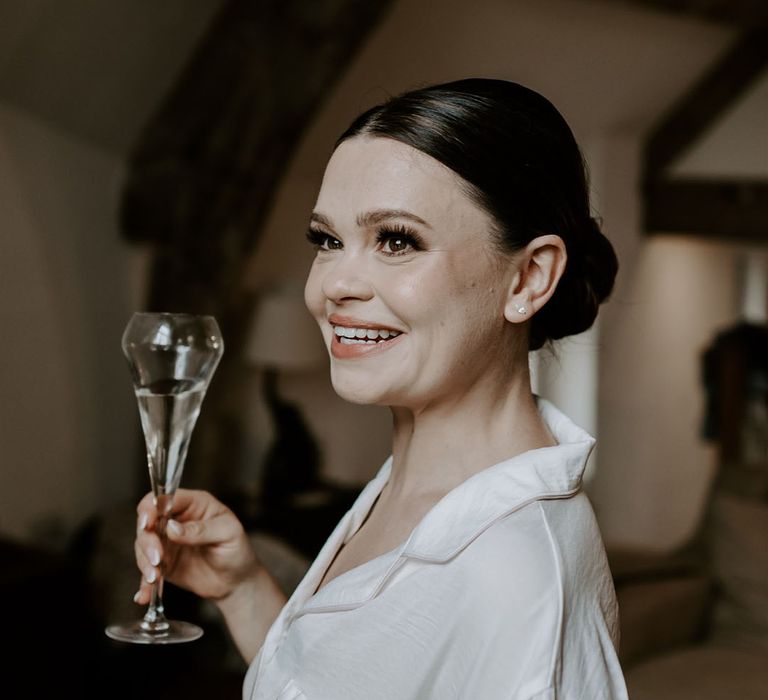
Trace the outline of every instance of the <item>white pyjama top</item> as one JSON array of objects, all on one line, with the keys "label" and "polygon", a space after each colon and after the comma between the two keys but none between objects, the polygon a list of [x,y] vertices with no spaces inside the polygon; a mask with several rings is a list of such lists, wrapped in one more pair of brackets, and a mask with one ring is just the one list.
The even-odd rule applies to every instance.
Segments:
[{"label": "white pyjama top", "polygon": [[627,700],[627,693],[616,651],[618,643],[618,609],[601,537],[590,503],[581,488],[582,473],[595,440],[547,401],[537,398],[539,410],[559,445],[531,450],[478,472],[448,493],[426,514],[401,546],[339,576],[314,593],[338,550],[359,528],[388,479],[391,466],[390,457],[342,519],[271,628],[245,678],[244,700]]}]

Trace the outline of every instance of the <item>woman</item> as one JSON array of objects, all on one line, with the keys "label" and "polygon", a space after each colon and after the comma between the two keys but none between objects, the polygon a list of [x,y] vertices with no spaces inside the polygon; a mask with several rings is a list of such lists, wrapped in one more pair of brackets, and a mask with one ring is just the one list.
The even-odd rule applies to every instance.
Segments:
[{"label": "woman", "polygon": [[[333,388],[346,400],[392,407],[393,455],[358,497],[287,604],[267,572],[259,565],[235,516],[208,493],[181,491],[169,526],[168,579],[216,602],[250,667],[243,692],[245,698],[416,698],[614,699],[627,697],[617,656],[617,605],[604,550],[589,502],[579,485],[594,440],[553,406],[531,394],[527,353],[548,341],[588,329],[612,287],[618,265],[612,247],[590,215],[583,160],[567,124],[547,99],[519,85],[498,80],[470,79],[413,91],[363,113],[341,137],[326,169],[308,235],[317,252],[305,289],[306,304],[318,322],[330,353]],[[138,564],[144,575],[136,602],[146,603],[164,551],[153,529],[153,510],[149,496],[139,506]]]}]

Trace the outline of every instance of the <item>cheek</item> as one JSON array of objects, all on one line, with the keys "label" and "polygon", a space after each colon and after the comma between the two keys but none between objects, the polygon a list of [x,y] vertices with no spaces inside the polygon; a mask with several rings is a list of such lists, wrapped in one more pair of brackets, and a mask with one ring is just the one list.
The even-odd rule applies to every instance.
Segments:
[{"label": "cheek", "polygon": [[412,318],[430,318],[442,325],[455,322],[471,321],[478,316],[485,317],[496,313],[501,285],[487,265],[481,265],[465,256],[452,256],[448,254],[434,257],[430,265],[414,269],[399,278],[397,288],[397,298]]},{"label": "cheek", "polygon": [[455,260],[455,256],[446,252],[441,253],[432,253],[418,265],[408,266],[398,270],[396,285],[398,296],[413,303],[415,309],[423,306],[428,307],[435,305],[449,304],[462,296],[465,289],[470,286],[468,271],[461,269],[461,262]]},{"label": "cheek", "polygon": [[313,263],[307,278],[304,290],[304,298],[306,306],[315,319],[318,320],[324,315],[325,307],[325,302],[322,289],[321,277],[317,269],[317,265]]}]

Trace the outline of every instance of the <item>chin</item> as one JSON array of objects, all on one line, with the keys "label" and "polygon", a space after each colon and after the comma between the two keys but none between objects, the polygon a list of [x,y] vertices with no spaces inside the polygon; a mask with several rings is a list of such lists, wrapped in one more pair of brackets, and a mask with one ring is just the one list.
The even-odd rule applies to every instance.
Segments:
[{"label": "chin", "polygon": [[362,377],[356,378],[341,375],[346,373],[339,373],[332,370],[331,375],[331,382],[334,390],[338,396],[347,401],[355,404],[366,405],[380,405],[385,406],[392,405],[389,394],[383,387],[378,387],[370,381],[364,381]]}]

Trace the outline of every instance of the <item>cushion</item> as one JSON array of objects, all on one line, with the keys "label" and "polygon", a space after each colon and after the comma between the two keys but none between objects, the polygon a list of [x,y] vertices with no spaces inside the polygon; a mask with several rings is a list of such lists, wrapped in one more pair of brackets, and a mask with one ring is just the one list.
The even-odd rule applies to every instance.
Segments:
[{"label": "cushion", "polygon": [[718,588],[718,597],[713,614],[711,637],[714,642],[768,651],[768,504],[721,493],[713,499],[711,511],[711,526],[710,535],[712,572]]},{"label": "cushion", "polygon": [[714,700],[732,699],[737,700],[765,700],[768,683],[768,655],[759,652],[707,645],[700,647],[694,647],[661,656],[635,666],[627,672],[626,678],[629,697],[633,700]]},{"label": "cushion", "polygon": [[649,656],[661,653],[670,649],[695,642],[701,635],[702,624],[708,610],[710,582],[705,576],[690,576],[640,580],[635,583],[618,585],[616,589],[621,625],[619,656],[622,664],[625,668]]}]

